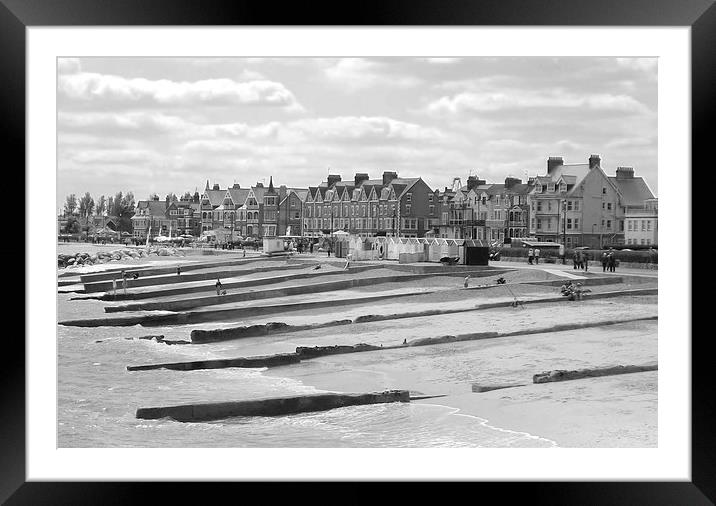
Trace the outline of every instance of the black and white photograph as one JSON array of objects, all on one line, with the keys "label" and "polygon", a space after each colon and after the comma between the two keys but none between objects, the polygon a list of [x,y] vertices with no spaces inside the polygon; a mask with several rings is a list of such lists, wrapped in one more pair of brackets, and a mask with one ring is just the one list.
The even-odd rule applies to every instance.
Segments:
[{"label": "black and white photograph", "polygon": [[658,57],[646,56],[317,56],[267,57],[87,56],[72,54],[56,58],[57,412],[57,447],[62,448],[655,448],[659,447],[659,254]]}]

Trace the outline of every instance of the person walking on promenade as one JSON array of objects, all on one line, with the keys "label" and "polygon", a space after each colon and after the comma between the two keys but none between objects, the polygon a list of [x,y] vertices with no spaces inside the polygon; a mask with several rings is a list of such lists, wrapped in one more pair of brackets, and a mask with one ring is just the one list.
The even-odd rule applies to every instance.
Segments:
[{"label": "person walking on promenade", "polygon": [[533,264],[534,252],[533,248],[529,248],[528,253],[528,264],[532,265]]},{"label": "person walking on promenade", "polygon": [[179,266],[177,266],[176,272],[179,277],[181,274],[181,267]]},{"label": "person walking on promenade", "polygon": [[327,256],[330,257],[331,255],[331,243],[329,242],[327,246]]},{"label": "person walking on promenade", "polygon": [[588,270],[589,254],[585,251],[586,252],[582,252],[582,264],[585,272],[589,271]]},{"label": "person walking on promenade", "polygon": [[615,255],[613,251],[610,251],[609,255],[608,256],[609,260],[608,261],[608,266],[609,272],[615,272],[616,263],[616,259]]},{"label": "person walking on promenade", "polygon": [[573,269],[576,270],[577,270],[580,265],[580,254],[579,250],[578,250],[574,252],[573,257]]},{"label": "person walking on promenade", "polygon": [[346,263],[343,269],[346,270],[349,268],[352,258],[352,254],[348,253],[350,254],[346,255]]},{"label": "person walking on promenade", "polygon": [[534,251],[534,256],[535,264],[538,264],[539,262],[540,251],[539,248],[535,248]]},{"label": "person walking on promenade", "polygon": [[601,259],[602,266],[603,268],[603,272],[606,272],[608,263],[608,256],[607,252],[603,252]]},{"label": "person walking on promenade", "polygon": [[468,288],[469,284],[470,275],[467,275],[464,279],[464,288]]},{"label": "person walking on promenade", "polygon": [[221,293],[222,283],[219,281],[221,280],[217,278],[217,281],[215,285],[217,295],[221,295]]},{"label": "person walking on promenade", "polygon": [[314,247],[314,243],[312,242],[310,242],[310,244],[309,249],[311,254],[313,254]]}]

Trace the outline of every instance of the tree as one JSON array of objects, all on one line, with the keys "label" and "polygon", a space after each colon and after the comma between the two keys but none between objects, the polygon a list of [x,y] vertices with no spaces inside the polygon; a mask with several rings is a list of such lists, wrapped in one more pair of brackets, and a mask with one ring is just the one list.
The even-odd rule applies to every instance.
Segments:
[{"label": "tree", "polygon": [[67,196],[66,201],[64,205],[65,215],[69,215],[73,214],[78,204],[77,199],[74,193]]},{"label": "tree", "polygon": [[131,232],[132,230],[131,218],[134,214],[135,206],[134,196],[132,192],[128,192],[124,196],[120,190],[114,197],[112,204],[112,215],[118,217],[119,221],[118,227],[119,231]]},{"label": "tree", "polygon": [[111,195],[107,198],[106,209],[107,213],[111,216],[114,210],[114,199]]},{"label": "tree", "polygon": [[156,197],[157,201],[159,197],[158,194],[156,192],[149,194],[149,199],[150,201],[155,200]]},{"label": "tree", "polygon": [[172,203],[172,202],[176,202],[178,201],[178,197],[172,192],[171,192],[165,196],[165,201],[167,204],[168,205]]},{"label": "tree", "polygon": [[188,191],[182,196],[181,200],[188,201],[192,200],[192,194]]},{"label": "tree", "polygon": [[73,234],[77,234],[81,232],[81,226],[79,222],[76,218],[72,217],[68,219],[68,220],[64,228],[65,233]]},{"label": "tree", "polygon": [[87,218],[90,217],[94,209],[95,203],[89,192],[86,192],[85,195],[80,198],[79,203],[80,216]]},{"label": "tree", "polygon": [[106,210],[107,210],[107,201],[104,195],[102,195],[98,198],[95,209],[97,217],[98,216],[102,216],[104,215]]}]

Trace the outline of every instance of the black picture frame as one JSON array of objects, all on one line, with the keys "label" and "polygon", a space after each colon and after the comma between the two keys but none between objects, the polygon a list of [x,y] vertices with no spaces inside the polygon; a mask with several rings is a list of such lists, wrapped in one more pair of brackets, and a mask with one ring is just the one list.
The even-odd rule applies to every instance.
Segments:
[{"label": "black picture frame", "polygon": [[[608,26],[691,26],[692,61],[692,161],[708,167],[712,164],[710,124],[714,122],[714,84],[716,80],[716,7],[713,0],[461,0],[444,1],[420,0],[377,0],[351,4],[319,1],[282,3],[279,9],[273,3],[242,0],[56,0],[0,0],[0,53],[2,57],[2,77],[0,89],[0,117],[5,125],[3,141],[17,168],[25,165],[25,28],[34,26],[191,25],[387,25]],[[691,339],[692,359],[692,480],[688,482],[479,483],[479,494],[495,490],[500,494],[500,500],[528,499],[532,503],[567,504],[713,504],[716,499],[716,439],[714,427],[716,396],[713,392],[708,339],[693,339],[689,336],[667,336],[671,338]],[[15,335],[3,344],[7,359],[2,369],[2,408],[0,416],[0,500],[12,504],[36,504],[131,503],[158,492],[165,501],[172,495],[185,500],[192,495],[219,500],[233,485],[171,483],[140,485],[128,483],[25,482],[25,346]],[[262,484],[251,492],[271,493],[270,484]],[[353,501],[361,495],[354,486]],[[207,495],[207,485],[211,487],[211,495]]]}]

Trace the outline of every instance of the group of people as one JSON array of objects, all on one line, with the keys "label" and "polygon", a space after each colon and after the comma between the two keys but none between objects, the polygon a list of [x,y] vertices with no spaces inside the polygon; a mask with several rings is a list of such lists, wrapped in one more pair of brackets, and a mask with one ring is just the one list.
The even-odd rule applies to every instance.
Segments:
[{"label": "group of people", "polygon": [[533,264],[539,264],[540,250],[539,248],[529,248],[528,253],[528,264],[532,265]]},{"label": "group of people", "polygon": [[587,253],[581,250],[575,250],[573,258],[574,268],[575,270],[580,269],[584,269],[586,273],[588,270],[588,266],[589,258]]},{"label": "group of people", "polygon": [[609,251],[603,253],[602,256],[601,261],[603,269],[603,272],[614,272],[618,261],[616,258],[613,248],[610,248]]}]

